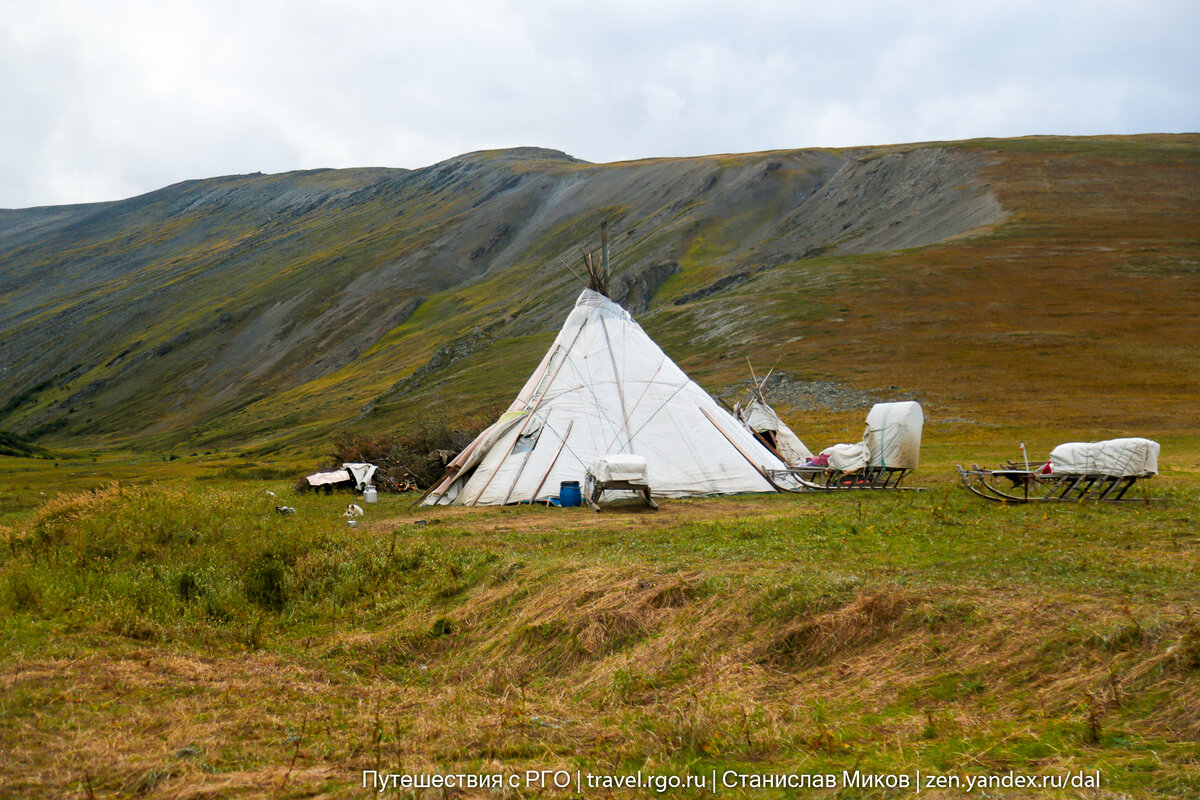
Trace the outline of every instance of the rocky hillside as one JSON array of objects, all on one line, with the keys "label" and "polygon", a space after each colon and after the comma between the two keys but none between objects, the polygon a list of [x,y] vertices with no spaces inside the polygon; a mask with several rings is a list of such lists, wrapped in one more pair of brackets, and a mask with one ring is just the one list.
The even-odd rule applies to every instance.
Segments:
[{"label": "rocky hillside", "polygon": [[[235,176],[183,183],[122,202],[0,212],[0,427],[44,444],[75,442],[145,447],[278,447],[321,440],[337,427],[390,427],[432,407],[472,409],[507,402],[537,361],[581,287],[574,274],[582,248],[597,249],[599,220],[610,219],[617,272],[613,292],[681,364],[713,391],[745,377],[745,356],[778,368],[793,393],[828,383],[869,400],[873,390],[919,396],[948,416],[987,416],[996,393],[1118,392],[1120,401],[1096,414],[1103,424],[1170,427],[1200,373],[1198,335],[1174,325],[1200,308],[1200,136],[1004,140],[841,150],[807,150],[593,165],[555,151],[529,148],[468,154],[419,170],[366,169]],[[1045,412],[1062,422],[1078,422],[1076,411],[1051,405]],[[1088,355],[1105,359],[1105,370],[1079,370]],[[1126,419],[1138,406],[1154,413]]]}]

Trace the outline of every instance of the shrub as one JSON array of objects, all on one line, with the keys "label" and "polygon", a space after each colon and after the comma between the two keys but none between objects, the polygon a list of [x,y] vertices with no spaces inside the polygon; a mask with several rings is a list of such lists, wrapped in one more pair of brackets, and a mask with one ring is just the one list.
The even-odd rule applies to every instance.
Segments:
[{"label": "shrub", "polygon": [[246,575],[244,585],[246,597],[252,602],[267,610],[280,611],[285,607],[288,597],[284,559],[279,554],[268,551],[259,556],[251,565]]},{"label": "shrub", "polygon": [[195,600],[201,593],[201,588],[199,582],[191,572],[183,572],[176,577],[175,582],[175,591],[179,598],[186,603]]},{"label": "shrub", "polygon": [[[324,468],[339,468],[342,463],[362,462],[374,464],[379,468],[373,481],[380,490],[397,492],[412,488],[424,489],[436,482],[444,473],[446,463],[499,416],[500,410],[492,409],[474,415],[454,419],[441,415],[427,415],[412,422],[403,431],[379,434],[340,432],[335,435],[329,462]],[[302,480],[301,487],[307,486]]]},{"label": "shrub", "polygon": [[21,572],[11,572],[8,576],[8,584],[9,604],[14,611],[38,611],[41,601],[41,591],[37,584],[30,580],[29,576]]}]

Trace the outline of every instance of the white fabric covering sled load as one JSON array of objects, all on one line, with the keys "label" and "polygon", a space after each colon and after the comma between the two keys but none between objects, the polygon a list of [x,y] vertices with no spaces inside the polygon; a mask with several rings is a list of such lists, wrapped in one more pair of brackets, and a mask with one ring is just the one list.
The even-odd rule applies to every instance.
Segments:
[{"label": "white fabric covering sled load", "polygon": [[1122,438],[1091,443],[1062,443],[1051,451],[1049,463],[1051,474],[1098,474],[1123,477],[1157,475],[1157,463],[1160,447],[1158,443],[1144,438]]},{"label": "white fabric covering sled load", "polygon": [[647,483],[648,463],[644,457],[633,455],[608,455],[597,458],[591,467],[590,473],[599,482],[608,482],[625,481]]},{"label": "white fabric covering sled load", "polygon": [[803,464],[790,466],[786,474],[798,480],[804,488],[819,490],[850,489],[898,489],[906,476],[918,466],[920,446],[924,417],[920,404],[913,401],[874,404],[868,415],[862,441],[837,444],[823,449],[817,457],[807,459]]},{"label": "white fabric covering sled load", "polygon": [[776,491],[765,474],[786,466],[668,358],[624,309],[600,293],[584,289],[556,339],[507,412],[449,463],[447,475],[432,490],[425,504],[496,505],[540,501],[557,495],[562,481],[584,481],[588,468],[601,456],[637,455],[646,460],[645,480],[658,496],[679,497],[696,495]]},{"label": "white fabric covering sled load", "polygon": [[599,511],[599,502],[605,491],[616,491],[641,495],[648,506],[657,510],[658,506],[653,500],[651,494],[651,487],[647,479],[647,462],[644,456],[621,454],[598,457],[587,472],[582,497],[594,510]]},{"label": "white fabric covering sled load", "polygon": [[868,465],[877,467],[915,469],[918,465],[924,416],[920,404],[914,401],[875,403],[867,417],[863,441],[869,452]]},{"label": "white fabric covering sled load", "polygon": [[868,467],[890,469],[915,469],[918,465],[923,422],[923,411],[919,403],[912,401],[876,403],[868,414],[861,443],[832,445],[821,451],[821,455],[828,456],[828,467],[845,472],[853,472]]},{"label": "white fabric covering sled load", "polygon": [[833,445],[824,449],[821,454],[827,457],[827,465],[830,469],[848,473],[859,471],[868,465],[869,449],[863,444],[852,444],[842,443]]}]

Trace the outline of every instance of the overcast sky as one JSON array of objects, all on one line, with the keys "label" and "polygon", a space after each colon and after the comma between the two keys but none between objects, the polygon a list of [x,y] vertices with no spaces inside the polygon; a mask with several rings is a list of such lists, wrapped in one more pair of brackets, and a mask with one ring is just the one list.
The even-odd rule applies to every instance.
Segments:
[{"label": "overcast sky", "polygon": [[1200,3],[1195,0],[850,1],[568,0],[286,0],[0,0],[0,208],[121,199],[187,179],[248,172],[355,166],[421,167],[470,150],[526,145],[552,147],[596,163],[646,157],[1022,135],[1200,131]]}]

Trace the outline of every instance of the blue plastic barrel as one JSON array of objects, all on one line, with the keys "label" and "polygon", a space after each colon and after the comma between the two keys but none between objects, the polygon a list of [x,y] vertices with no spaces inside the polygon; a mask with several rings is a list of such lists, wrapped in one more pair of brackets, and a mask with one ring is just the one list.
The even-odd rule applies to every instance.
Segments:
[{"label": "blue plastic barrel", "polygon": [[582,501],[582,496],[579,481],[563,481],[560,485],[560,491],[559,498],[561,507],[575,507],[580,505]]}]

